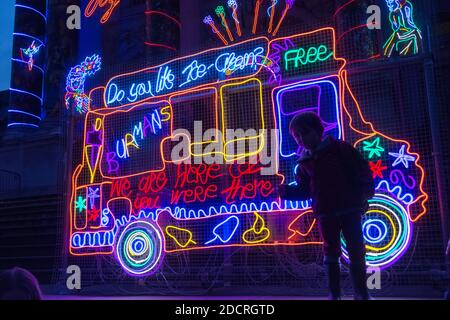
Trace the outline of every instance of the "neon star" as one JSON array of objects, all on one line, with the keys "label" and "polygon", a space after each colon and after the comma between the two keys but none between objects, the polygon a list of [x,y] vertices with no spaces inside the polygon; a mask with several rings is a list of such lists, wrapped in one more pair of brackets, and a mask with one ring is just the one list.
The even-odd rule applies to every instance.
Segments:
[{"label": "neon star", "polygon": [[369,157],[371,160],[374,156],[375,155],[379,157],[381,157],[381,153],[385,151],[385,149],[379,145],[380,143],[380,139],[379,137],[372,142],[364,141],[364,145],[363,150],[369,152]]},{"label": "neon star", "polygon": [[380,177],[378,178],[383,178],[383,170],[384,172],[387,168],[387,166],[382,166],[382,164],[381,160],[378,160],[376,163],[372,162],[369,163],[370,167],[371,170],[373,174],[373,178]]},{"label": "neon star", "polygon": [[88,194],[87,196],[89,199],[90,208],[92,209],[94,207],[95,201],[96,198],[100,198],[100,195],[98,194],[99,190],[99,188],[94,189],[90,187],[88,189]]},{"label": "neon star", "polygon": [[96,221],[99,216],[100,211],[98,208],[97,210],[95,206],[94,205],[93,209],[90,210],[88,216],[88,222],[92,221]]},{"label": "neon star", "polygon": [[79,209],[80,214],[85,208],[86,210],[86,199],[83,199],[80,195],[77,200],[75,202],[75,210],[78,209]]},{"label": "neon star", "polygon": [[405,154],[405,151],[406,145],[403,145],[399,151],[398,153],[391,153],[390,151],[389,155],[396,158],[392,166],[394,167],[401,163],[406,167],[404,168],[409,168],[409,161],[413,162],[417,159],[411,155]]}]

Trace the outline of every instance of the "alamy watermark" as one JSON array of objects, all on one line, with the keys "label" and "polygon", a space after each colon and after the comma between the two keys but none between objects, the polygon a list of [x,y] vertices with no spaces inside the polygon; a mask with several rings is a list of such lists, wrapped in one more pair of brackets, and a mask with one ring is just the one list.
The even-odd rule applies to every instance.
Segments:
[{"label": "alamy watermark", "polygon": [[[67,7],[66,13],[68,16],[66,21],[66,25],[69,30],[81,30],[81,8],[77,5],[71,5]],[[367,28],[371,30],[376,29],[381,29],[381,10],[380,6],[376,5],[370,5],[366,12],[369,16],[367,20]],[[90,11],[94,12],[97,8],[101,8],[107,5],[109,6],[104,14],[103,13],[102,21],[106,20],[110,17],[112,12],[119,3],[114,0],[108,0],[107,2],[97,3],[93,0],[94,2],[91,1],[90,6]]]}]

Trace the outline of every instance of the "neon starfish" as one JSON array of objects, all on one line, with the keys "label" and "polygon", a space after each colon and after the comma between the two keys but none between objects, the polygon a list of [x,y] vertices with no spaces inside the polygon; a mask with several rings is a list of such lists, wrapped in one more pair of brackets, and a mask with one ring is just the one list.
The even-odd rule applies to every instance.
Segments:
[{"label": "neon starfish", "polygon": [[414,161],[416,160],[415,157],[405,154],[405,151],[406,145],[403,145],[399,151],[398,153],[389,153],[389,155],[397,158],[394,162],[392,166],[394,167],[401,163],[406,167],[404,168],[409,168],[409,161],[413,162]]},{"label": "neon starfish", "polygon": [[374,155],[378,156],[379,157],[382,155],[380,154],[386,150],[378,144],[381,142],[379,137],[372,142],[364,141],[364,145],[363,150],[366,151],[370,152],[369,154],[369,158],[372,159]]},{"label": "neon starfish", "polygon": [[99,190],[99,188],[94,189],[90,187],[88,189],[88,193],[87,197],[89,198],[90,208],[95,208],[95,200],[96,198],[100,198],[100,195],[98,194]]},{"label": "neon starfish", "polygon": [[378,160],[376,163],[372,162],[369,163],[370,167],[371,170],[373,174],[373,178],[374,178],[378,177],[383,178],[383,170],[384,172],[387,168],[387,166],[382,166],[381,160]]},{"label": "neon starfish", "polygon": [[100,211],[98,208],[97,210],[95,206],[89,211],[88,220],[88,222],[95,221],[96,221],[99,216]]}]

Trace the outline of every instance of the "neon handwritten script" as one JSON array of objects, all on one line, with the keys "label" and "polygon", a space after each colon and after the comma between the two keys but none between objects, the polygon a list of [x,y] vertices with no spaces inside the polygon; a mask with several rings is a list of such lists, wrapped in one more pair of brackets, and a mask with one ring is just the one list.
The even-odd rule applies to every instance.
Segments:
[{"label": "neon handwritten script", "polygon": [[215,49],[203,52],[199,54],[174,60],[162,65],[115,77],[110,80],[105,91],[105,104],[109,107],[115,107],[128,105],[154,97],[168,94],[175,91],[186,90],[194,87],[222,81],[255,75],[259,72],[268,52],[268,38],[261,37],[224,48]]},{"label": "neon handwritten script", "polygon": [[106,10],[101,18],[100,22],[103,24],[107,22],[116,8],[120,3],[121,0],[91,0],[86,7],[85,12],[85,17],[89,18],[90,17],[96,12],[98,8],[108,7],[107,8],[107,10]]},{"label": "neon handwritten script", "polygon": [[291,68],[297,68],[311,64],[319,62],[323,62],[329,59],[333,56],[333,52],[329,50],[328,46],[322,45],[316,46],[312,46],[307,49],[302,47],[297,49],[293,49],[288,51],[284,54],[285,64],[285,69],[288,70]]}]

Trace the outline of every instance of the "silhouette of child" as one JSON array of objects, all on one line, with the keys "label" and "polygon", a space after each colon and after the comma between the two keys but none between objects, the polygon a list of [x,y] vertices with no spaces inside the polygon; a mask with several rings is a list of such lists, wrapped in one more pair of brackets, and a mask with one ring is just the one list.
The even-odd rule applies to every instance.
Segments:
[{"label": "silhouette of child", "polygon": [[369,299],[366,280],[365,246],[362,231],[362,215],[368,210],[368,201],[374,194],[374,183],[368,163],[354,147],[343,141],[337,140],[330,136],[323,137],[324,129],[321,119],[315,113],[305,112],[295,116],[290,124],[290,133],[294,139],[303,149],[300,155],[298,169],[296,173],[297,185],[282,185],[279,189],[280,198],[291,200],[306,200],[312,198],[313,211],[319,222],[319,229],[323,239],[324,261],[327,270],[330,299],[341,299],[339,259],[341,255],[341,231],[345,240],[350,260],[350,270],[356,299]]},{"label": "silhouette of child", "polygon": [[0,300],[41,300],[42,296],[40,289],[39,284],[37,280],[31,273],[26,270],[17,267],[10,270],[5,271],[0,274]]}]

